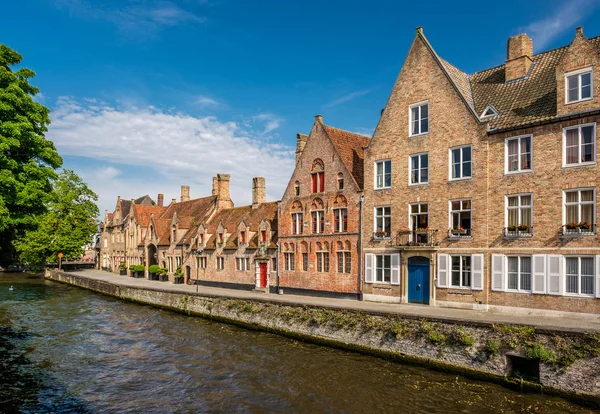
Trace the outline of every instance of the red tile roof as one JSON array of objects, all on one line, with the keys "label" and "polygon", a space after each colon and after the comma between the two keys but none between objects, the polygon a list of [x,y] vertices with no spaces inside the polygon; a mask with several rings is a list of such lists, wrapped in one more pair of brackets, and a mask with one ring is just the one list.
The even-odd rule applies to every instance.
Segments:
[{"label": "red tile roof", "polygon": [[[171,241],[171,233],[170,228],[174,215],[177,215],[179,229],[189,229],[193,227],[193,223],[200,223],[205,221],[211,214],[216,204],[216,195],[197,199],[195,199],[183,202],[170,204],[161,215],[157,221],[157,231],[159,239],[159,245],[168,245]],[[188,235],[187,233],[182,239],[184,242]]]},{"label": "red tile roof", "polygon": [[133,206],[134,212],[134,216],[138,224],[143,227],[147,227],[149,225],[149,221],[152,214],[154,214],[154,218],[158,218],[162,212],[167,208],[154,205],[140,205],[134,204]]},{"label": "red tile roof", "polygon": [[346,167],[351,173],[357,184],[362,190],[364,182],[364,147],[368,146],[370,139],[365,136],[329,126],[324,125],[324,129],[332,142]]}]

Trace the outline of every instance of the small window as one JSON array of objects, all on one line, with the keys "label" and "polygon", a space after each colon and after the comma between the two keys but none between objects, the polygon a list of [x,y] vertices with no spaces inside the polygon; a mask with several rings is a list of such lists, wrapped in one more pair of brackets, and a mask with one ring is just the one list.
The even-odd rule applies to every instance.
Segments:
[{"label": "small window", "polygon": [[590,296],[594,295],[595,289],[595,274],[594,257],[565,257],[566,293],[574,295]]},{"label": "small window", "polygon": [[261,230],[261,240],[262,242],[266,242],[267,240],[267,231],[265,230]]},{"label": "small window", "polygon": [[413,155],[409,157],[410,163],[410,184],[428,184],[428,154],[426,153],[422,154]]},{"label": "small window", "polygon": [[223,270],[224,268],[224,264],[225,258],[221,256],[220,256],[216,258],[217,266],[217,270]]},{"label": "small window", "polygon": [[385,206],[383,207],[375,207],[375,238],[387,238],[391,236],[391,206]]},{"label": "small window", "polygon": [[339,172],[337,181],[338,185],[338,190],[343,190],[344,188],[344,181],[343,174]]},{"label": "small window", "polygon": [[329,272],[329,252],[323,251],[319,251],[316,253],[317,263],[317,272]]},{"label": "small window", "polygon": [[295,196],[299,196],[300,194],[300,185],[299,181],[296,181],[294,186],[295,190]]},{"label": "small window", "polygon": [[450,201],[450,217],[451,221],[450,226],[450,237],[470,236],[472,235],[471,231],[472,221],[472,208],[471,199],[465,199],[461,200],[454,200]]},{"label": "small window", "polygon": [[198,257],[197,260],[197,267],[200,269],[206,269],[207,267],[207,258],[205,257]]},{"label": "small window", "polygon": [[450,174],[451,180],[463,179],[467,178],[471,178],[472,174],[472,149],[470,145],[461,147],[455,148],[450,149],[450,170],[451,168]]},{"label": "small window", "polygon": [[347,251],[338,251],[337,254],[338,263],[338,267],[337,272],[340,273],[351,273],[351,252]]},{"label": "small window", "polygon": [[410,136],[414,136],[428,133],[428,103],[420,103],[422,104],[417,104],[410,107]]},{"label": "small window", "polygon": [[564,191],[564,213],[565,221],[564,230],[565,234],[569,234],[573,233],[578,234],[595,234],[596,200],[595,192],[592,187],[587,189],[581,189]]},{"label": "small window", "polygon": [[308,253],[302,253],[302,270],[304,271],[308,271]]},{"label": "small window", "polygon": [[451,269],[452,273],[451,278],[451,287],[467,288],[471,287],[471,257],[469,254],[464,256],[451,256]]},{"label": "small window", "polygon": [[316,172],[318,173],[313,173],[311,174],[312,186],[312,193],[323,192],[324,192],[324,188],[325,184],[324,179],[324,172]]},{"label": "small window", "polygon": [[580,165],[594,163],[596,156],[596,124],[589,124],[563,129],[563,164],[566,166]]},{"label": "small window", "polygon": [[532,170],[532,140],[531,136],[521,136],[523,137],[518,137],[506,139],[505,144],[505,161],[506,159],[505,170],[507,173],[526,172]]},{"label": "small window", "polygon": [[284,254],[284,258],[285,270],[288,271],[293,271],[294,269],[294,253],[292,252],[287,252],[285,253]]},{"label": "small window", "polygon": [[485,120],[499,115],[497,111],[490,105],[488,105],[480,116],[480,119]]},{"label": "small window", "polygon": [[272,258],[272,265],[271,270],[272,272],[276,272],[277,270],[277,258],[273,257],[275,258]]},{"label": "small window", "polygon": [[385,160],[383,161],[379,161],[375,162],[375,189],[391,188],[392,180],[391,173],[392,165],[391,160]]},{"label": "small window", "polygon": [[223,243],[223,233],[219,233],[219,243]]},{"label": "small window", "polygon": [[566,102],[567,104],[581,101],[591,99],[593,95],[593,74],[592,69],[584,69],[566,74],[565,78],[566,90]]},{"label": "small window", "polygon": [[507,290],[530,292],[531,290],[532,262],[531,256],[509,256],[507,259]]},{"label": "small window", "polygon": [[319,234],[324,232],[324,213],[323,209],[318,211],[312,211],[312,233],[315,234]]},{"label": "small window", "polygon": [[239,271],[248,271],[249,269],[249,259],[247,258],[236,258],[236,269]]},{"label": "small window", "polygon": [[375,275],[375,282],[387,283],[391,283],[391,255],[376,255],[375,258],[376,258]]},{"label": "small window", "polygon": [[245,231],[241,231],[240,234],[240,238],[242,243],[245,243],[246,241],[246,233]]},{"label": "small window", "polygon": [[293,213],[291,214],[292,218],[292,234],[297,235],[302,234],[303,232],[303,213]]},{"label": "small window", "polygon": [[533,196],[530,192],[529,194],[514,195],[506,196],[506,219],[507,229],[512,232],[516,232],[517,228],[522,227],[526,231],[528,227],[531,232],[532,220],[532,204]]},{"label": "small window", "polygon": [[334,232],[348,232],[348,212],[347,208],[339,208],[334,210]]}]

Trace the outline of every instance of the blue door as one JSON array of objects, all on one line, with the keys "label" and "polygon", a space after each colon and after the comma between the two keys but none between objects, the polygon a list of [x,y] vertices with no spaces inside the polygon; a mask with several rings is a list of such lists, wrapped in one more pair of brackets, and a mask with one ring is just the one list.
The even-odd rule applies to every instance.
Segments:
[{"label": "blue door", "polygon": [[428,258],[422,257],[411,257],[408,261],[408,299],[409,303],[414,303],[429,304],[429,295],[430,289],[429,285],[430,281],[430,262]]}]

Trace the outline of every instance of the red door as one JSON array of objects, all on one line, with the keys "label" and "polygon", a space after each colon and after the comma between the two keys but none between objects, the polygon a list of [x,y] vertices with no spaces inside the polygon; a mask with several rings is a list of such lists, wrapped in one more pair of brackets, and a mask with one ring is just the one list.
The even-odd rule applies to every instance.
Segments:
[{"label": "red door", "polygon": [[265,288],[267,285],[267,263],[261,263],[259,264],[260,268],[260,286],[261,288]]}]

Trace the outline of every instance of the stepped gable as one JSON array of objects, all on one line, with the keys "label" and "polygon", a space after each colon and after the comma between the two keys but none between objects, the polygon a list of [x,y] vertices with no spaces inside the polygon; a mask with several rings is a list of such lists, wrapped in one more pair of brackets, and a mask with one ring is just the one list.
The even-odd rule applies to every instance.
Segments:
[{"label": "stepped gable", "polygon": [[368,146],[371,138],[327,125],[323,125],[326,132],[347,169],[351,173],[359,188],[363,189],[364,179],[364,147]]}]

